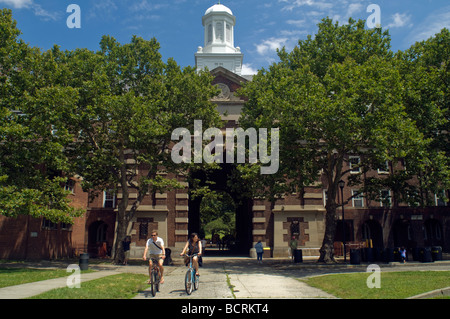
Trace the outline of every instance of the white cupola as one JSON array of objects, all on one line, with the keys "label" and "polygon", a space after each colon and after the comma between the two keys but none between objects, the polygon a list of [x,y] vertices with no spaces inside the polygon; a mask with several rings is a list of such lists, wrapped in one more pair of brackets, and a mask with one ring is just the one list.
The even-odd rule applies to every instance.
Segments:
[{"label": "white cupola", "polygon": [[207,67],[210,71],[220,66],[240,75],[242,68],[243,55],[240,51],[240,47],[234,47],[234,27],[237,20],[230,9],[223,5],[219,3],[214,5],[206,10],[202,19],[202,23],[204,27],[204,47],[199,47],[195,56],[197,71]]}]

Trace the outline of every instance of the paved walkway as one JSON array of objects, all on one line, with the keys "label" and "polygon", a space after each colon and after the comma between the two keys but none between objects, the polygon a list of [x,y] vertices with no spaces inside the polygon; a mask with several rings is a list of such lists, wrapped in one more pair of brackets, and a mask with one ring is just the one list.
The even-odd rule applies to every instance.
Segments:
[{"label": "paved walkway", "polygon": [[[184,275],[187,268],[181,265],[181,260],[175,259],[176,266],[165,266],[165,281],[155,298],[162,299],[211,299],[256,298],[260,299],[269,298],[287,298],[291,299],[304,298],[334,298],[334,296],[294,279],[331,273],[356,272],[365,272],[368,265],[346,265],[342,264],[330,265],[320,265],[311,260],[305,260],[304,263],[294,264],[287,260],[273,259],[266,259],[261,266],[253,259],[248,258],[218,257],[204,257],[204,267],[200,268],[200,289],[189,296],[184,292]],[[14,286],[0,288],[0,299],[16,299],[27,298],[55,288],[67,287],[67,277]],[[97,264],[91,263],[89,268],[98,271],[81,275],[81,284],[86,281],[126,272],[144,274],[148,274],[148,268],[144,265],[119,266],[108,264]],[[442,261],[433,263],[379,264],[383,271],[438,270],[450,270],[450,261]],[[68,262],[44,262],[40,263],[0,264],[0,267],[8,267],[53,268],[66,269],[69,264]],[[142,291],[134,299],[143,299],[152,298],[149,291]],[[424,298],[430,295],[419,296]]]}]

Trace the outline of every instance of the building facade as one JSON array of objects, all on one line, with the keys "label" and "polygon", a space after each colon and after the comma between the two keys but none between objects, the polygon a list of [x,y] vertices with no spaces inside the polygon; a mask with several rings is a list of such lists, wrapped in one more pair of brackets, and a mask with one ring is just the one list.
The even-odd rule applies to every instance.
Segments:
[{"label": "building facade", "polygon": [[[237,252],[252,255],[254,244],[260,240],[265,247],[270,247],[272,257],[287,257],[290,240],[294,237],[304,256],[318,256],[325,231],[325,220],[326,180],[320,181],[323,188],[307,187],[301,192],[278,199],[273,207],[269,201],[258,198],[243,198],[229,187],[227,179],[233,172],[234,164],[223,164],[216,173],[194,172],[203,183],[213,181],[214,189],[228,193],[236,203],[236,236],[235,247]],[[0,259],[44,259],[72,257],[86,251],[93,257],[106,257],[114,250],[117,204],[122,195],[103,191],[92,202],[76,181],[73,186],[72,193],[74,206],[86,209],[86,215],[76,219],[73,225],[52,224],[44,219],[34,219],[26,216],[15,219],[0,216]],[[345,235],[345,242],[357,245],[364,244],[379,248],[404,246],[410,249],[428,246],[442,246],[444,251],[450,251],[450,205],[436,197],[435,207],[413,208],[401,203],[376,202],[357,195],[344,206],[345,216],[339,207],[335,250],[338,254]],[[238,127],[240,114],[246,98],[238,96],[236,92],[246,82],[251,80],[251,76],[242,75],[243,54],[234,45],[234,28],[237,22],[231,10],[223,5],[217,4],[207,9],[202,19],[204,30],[204,47],[199,47],[195,55],[197,70],[208,68],[214,78],[213,83],[222,91],[213,100],[226,124],[224,129],[228,127]],[[160,236],[165,240],[166,246],[176,252],[181,251],[190,233],[200,231],[200,210],[201,198],[191,199],[188,192],[190,186],[186,175],[171,175],[165,177],[177,179],[185,188],[147,197],[139,207],[136,216],[128,228],[128,233],[131,237],[131,258],[142,258],[146,242],[152,230],[158,230]],[[346,187],[342,191],[345,198],[351,198],[356,190]],[[378,171],[372,174],[385,175],[390,172]],[[349,165],[357,159],[348,158]],[[138,194],[131,194],[132,199]]]}]

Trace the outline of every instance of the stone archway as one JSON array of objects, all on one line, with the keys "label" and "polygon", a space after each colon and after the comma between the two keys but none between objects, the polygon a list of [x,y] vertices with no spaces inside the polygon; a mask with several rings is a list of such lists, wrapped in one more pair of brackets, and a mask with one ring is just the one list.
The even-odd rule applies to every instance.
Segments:
[{"label": "stone archway", "polygon": [[[233,253],[240,254],[247,254],[252,246],[253,242],[252,233],[253,228],[252,219],[252,200],[248,198],[244,198],[230,187],[228,181],[234,170],[235,166],[231,164],[221,164],[220,169],[212,170],[202,170],[192,171],[190,177],[191,182],[189,188],[193,187],[194,179],[197,186],[204,186],[208,185],[211,190],[218,192],[223,192],[229,195],[233,200],[235,207],[235,238],[233,248]],[[194,197],[190,195],[188,204],[189,208],[189,220],[188,227],[189,233],[195,232],[200,234],[202,228],[200,216],[200,206],[202,202],[202,196]]]}]

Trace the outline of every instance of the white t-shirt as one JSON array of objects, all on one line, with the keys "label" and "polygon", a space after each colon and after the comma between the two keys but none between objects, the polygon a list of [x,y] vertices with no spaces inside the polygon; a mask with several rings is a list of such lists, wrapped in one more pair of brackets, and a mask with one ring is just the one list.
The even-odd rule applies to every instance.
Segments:
[{"label": "white t-shirt", "polygon": [[162,249],[157,248],[156,245],[162,248],[164,246],[164,242],[162,238],[158,237],[157,238],[156,242],[155,240],[156,246],[153,242],[153,238],[148,239],[146,245],[146,247],[148,247],[150,255],[151,254],[162,254]]}]

